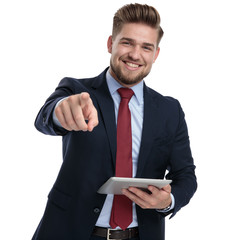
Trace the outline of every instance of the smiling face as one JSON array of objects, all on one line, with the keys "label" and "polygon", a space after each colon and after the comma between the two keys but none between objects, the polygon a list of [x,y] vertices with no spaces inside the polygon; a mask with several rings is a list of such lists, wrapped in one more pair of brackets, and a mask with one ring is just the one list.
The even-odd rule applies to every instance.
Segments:
[{"label": "smiling face", "polygon": [[131,87],[143,80],[149,73],[153,64],[158,56],[160,50],[157,46],[157,42],[158,34],[157,30],[151,27],[141,23],[128,23],[123,25],[122,29],[118,35],[113,39],[111,35],[108,40],[108,52],[112,54],[110,61],[110,72],[113,77],[124,86]]}]

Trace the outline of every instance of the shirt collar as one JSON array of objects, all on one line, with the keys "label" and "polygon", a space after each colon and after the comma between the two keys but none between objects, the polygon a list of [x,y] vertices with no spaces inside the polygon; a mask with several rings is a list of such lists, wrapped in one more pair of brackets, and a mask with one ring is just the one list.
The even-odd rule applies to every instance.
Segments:
[{"label": "shirt collar", "polygon": [[[114,79],[108,70],[106,74],[106,78],[108,87],[111,95],[115,94],[115,93],[119,88],[123,87],[119,82]],[[130,88],[133,90],[134,94],[135,95],[139,105],[143,103],[143,81],[142,81],[132,87]]]}]

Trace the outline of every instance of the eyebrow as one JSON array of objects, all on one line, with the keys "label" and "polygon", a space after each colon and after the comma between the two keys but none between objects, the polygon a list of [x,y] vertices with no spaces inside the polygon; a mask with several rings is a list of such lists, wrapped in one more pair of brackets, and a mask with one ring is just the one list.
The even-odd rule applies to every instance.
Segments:
[{"label": "eyebrow", "polygon": [[[124,41],[124,40],[135,43],[136,41],[133,39],[125,37],[124,37],[120,39],[120,41]],[[144,42],[143,45],[146,46],[152,47],[155,48],[156,46],[154,44],[146,42]]]}]

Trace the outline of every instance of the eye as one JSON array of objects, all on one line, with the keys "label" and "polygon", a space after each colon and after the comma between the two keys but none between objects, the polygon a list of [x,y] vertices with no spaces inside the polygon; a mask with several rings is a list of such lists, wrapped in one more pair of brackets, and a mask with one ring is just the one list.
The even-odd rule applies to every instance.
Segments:
[{"label": "eye", "polygon": [[148,46],[143,46],[143,49],[148,51],[152,51],[152,48]]},{"label": "eye", "polygon": [[126,46],[130,45],[130,42],[125,41],[121,43],[124,45],[128,45]]}]

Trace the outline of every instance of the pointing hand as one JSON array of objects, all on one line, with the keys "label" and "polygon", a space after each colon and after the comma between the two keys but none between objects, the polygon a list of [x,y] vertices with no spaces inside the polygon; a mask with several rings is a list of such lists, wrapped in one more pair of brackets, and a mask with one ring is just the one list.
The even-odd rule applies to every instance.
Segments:
[{"label": "pointing hand", "polygon": [[70,96],[59,103],[59,104],[55,109],[55,114],[63,128],[64,128],[69,131],[92,131],[94,127],[98,126],[98,116],[96,108],[94,106],[89,94],[85,92],[83,92],[83,93]]}]

